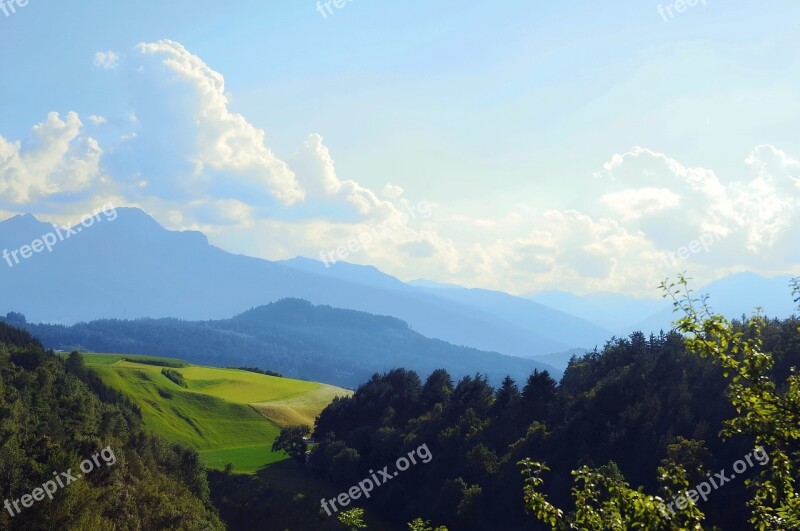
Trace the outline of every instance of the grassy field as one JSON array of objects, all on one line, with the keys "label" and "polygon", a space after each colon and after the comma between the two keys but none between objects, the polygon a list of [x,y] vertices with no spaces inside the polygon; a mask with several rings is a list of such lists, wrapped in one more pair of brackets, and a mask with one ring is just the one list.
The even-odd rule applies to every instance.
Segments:
[{"label": "grassy field", "polygon": [[[84,354],[85,364],[99,375],[106,385],[122,391],[141,408],[146,428],[167,439],[198,450],[209,468],[221,469],[231,462],[237,472],[252,473],[269,464],[285,459],[284,453],[272,453],[270,449],[282,426],[303,424],[312,425],[317,414],[337,396],[350,395],[349,391],[328,385],[268,376],[246,371],[195,366],[176,360],[124,355]],[[186,381],[187,388],[180,387],[160,373],[166,367],[180,372]]]}]

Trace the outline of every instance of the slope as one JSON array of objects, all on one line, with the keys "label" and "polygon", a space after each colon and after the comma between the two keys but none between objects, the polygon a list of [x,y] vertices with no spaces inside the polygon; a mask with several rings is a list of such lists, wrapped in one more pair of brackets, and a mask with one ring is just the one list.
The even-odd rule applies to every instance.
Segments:
[{"label": "slope", "polygon": [[[312,424],[315,416],[331,402],[336,395],[347,396],[349,391],[317,383],[279,378],[241,370],[223,369],[187,365],[173,368],[184,377],[188,388],[182,388],[162,374],[163,365],[153,365],[153,358],[92,354],[85,357],[87,366],[97,374],[106,385],[123,393],[140,408],[146,428],[172,442],[197,449],[209,468],[220,469],[230,462],[238,472],[253,472],[266,465],[284,459],[285,454],[271,452],[271,444],[285,425]],[[273,416],[272,411],[282,412]]]}]

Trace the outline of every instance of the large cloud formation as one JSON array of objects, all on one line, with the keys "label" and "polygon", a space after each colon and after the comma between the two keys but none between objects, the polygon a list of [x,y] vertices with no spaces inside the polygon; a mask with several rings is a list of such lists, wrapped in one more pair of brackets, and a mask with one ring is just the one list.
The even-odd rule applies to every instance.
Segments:
[{"label": "large cloud formation", "polygon": [[22,142],[11,142],[0,135],[0,201],[6,207],[14,205],[29,205],[41,199],[56,195],[80,191],[86,189],[98,180],[100,173],[100,159],[103,153],[96,140],[83,134],[81,121],[76,113],[71,112],[62,120],[58,113],[51,112],[46,121],[34,126],[31,139],[23,148]]},{"label": "large cloud formation", "polygon": [[291,169],[271,151],[265,142],[265,133],[248,122],[242,115],[231,111],[223,77],[179,44],[171,41],[138,44],[131,74],[133,79],[135,110],[138,127],[133,138],[121,148],[112,168],[134,180],[146,171],[148,181],[160,196],[186,200],[197,198],[248,199],[252,202],[264,203],[271,197],[288,206],[304,199],[304,193]]},{"label": "large cloud formation", "polygon": [[[113,69],[103,60],[97,65],[129,92],[132,106],[115,116],[89,116],[91,136],[78,115],[50,113],[45,121],[33,127],[29,140],[11,141],[0,136],[0,213],[33,211],[55,221],[66,221],[109,201],[142,207],[168,227],[204,230],[214,243],[230,250],[275,259],[301,255],[316,257],[382,227],[392,227],[347,259],[370,264],[405,278],[422,277],[520,293],[556,288],[577,291],[607,290],[650,295],[661,278],[687,268],[700,280],[710,280],[734,271],[755,270],[764,273],[796,272],[800,176],[800,162],[775,146],[759,145],[744,157],[740,180],[723,179],[711,169],[687,166],[665,154],[639,146],[610,157],[603,167],[577,184],[563,189],[565,207],[556,210],[545,204],[512,204],[504,216],[479,218],[453,204],[433,205],[407,198],[402,186],[388,183],[378,192],[338,175],[334,158],[320,134],[312,134],[284,161],[270,149],[266,133],[232,110],[223,76],[178,43],[169,40],[137,45],[130,55],[104,51],[103,57],[113,57]],[[712,243],[699,252],[679,253],[701,238]]]},{"label": "large cloud formation", "polygon": [[[799,162],[776,147],[765,145],[755,147],[745,158],[741,180],[723,180],[711,169],[689,167],[664,154],[640,146],[612,156],[600,170],[580,183],[581,193],[569,198],[573,210],[522,209],[523,214],[508,218],[514,221],[499,225],[488,220],[474,220],[470,227],[473,237],[482,241],[473,248],[474,264],[465,264],[459,273],[477,283],[481,277],[497,279],[494,287],[522,292],[553,288],[581,291],[604,290],[653,295],[658,281],[687,269],[698,281],[710,281],[734,272],[751,270],[767,274],[797,273],[800,260],[796,244],[800,231]],[[497,239],[503,232],[517,236]],[[461,217],[452,222],[466,223]]]}]

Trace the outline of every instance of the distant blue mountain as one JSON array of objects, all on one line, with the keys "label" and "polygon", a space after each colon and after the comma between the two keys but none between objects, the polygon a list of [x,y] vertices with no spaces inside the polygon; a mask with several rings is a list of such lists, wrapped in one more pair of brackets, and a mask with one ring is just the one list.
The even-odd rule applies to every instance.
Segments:
[{"label": "distant blue mountain", "polygon": [[502,292],[480,289],[469,289],[457,287],[447,288],[420,288],[437,297],[480,309],[528,331],[555,340],[559,340],[568,345],[588,348],[601,347],[613,335],[611,331],[589,321],[529,300]]},{"label": "distant blue mountain", "polygon": [[[695,296],[709,295],[708,303],[712,311],[732,319],[744,316],[749,317],[757,307],[761,308],[768,317],[785,318],[795,314],[797,307],[791,294],[790,281],[792,277],[788,275],[766,278],[750,272],[730,276],[712,283],[704,287],[695,289]],[[648,331],[669,330],[676,316],[670,303],[665,303],[664,308],[636,324],[632,328]]]},{"label": "distant blue mountain", "polygon": [[[553,291],[540,293],[529,297],[540,303],[602,325],[611,330],[618,336],[625,336],[634,331],[642,331],[646,333],[670,330],[676,317],[671,302],[664,299],[643,299],[608,293],[598,293],[580,296],[564,292]],[[768,316],[782,318],[788,317],[797,312],[789,284],[792,277],[788,275],[766,278],[750,272],[733,275],[704,286],[691,286],[696,296],[709,295],[709,303],[713,311],[732,319],[751,315],[755,307],[761,307]]]},{"label": "distant blue mountain", "polygon": [[[52,252],[43,251],[11,267],[0,260],[0,313],[21,312],[32,321],[69,324],[105,318],[172,317],[197,321],[228,318],[245,310],[287,298],[303,299],[312,303],[400,318],[421,335],[476,349],[523,357],[531,357],[600,347],[613,335],[625,335],[638,328],[646,332],[669,328],[673,317],[670,304],[662,299],[639,299],[606,293],[578,296],[561,292],[542,293],[527,299],[499,292],[417,280],[407,284],[374,268],[338,262],[330,267],[305,257],[279,262],[231,254],[209,244],[207,238],[199,232],[169,232],[139,209],[120,208],[115,221],[104,220],[55,245]],[[713,305],[728,316],[738,317],[760,303],[772,316],[786,316],[794,312],[786,276],[769,280],[752,274],[740,274],[707,286]],[[53,230],[52,226],[26,214],[0,223],[0,250],[16,250]]]},{"label": "distant blue mountain", "polygon": [[[428,291],[408,285],[373,268],[339,263],[330,268],[317,261],[303,259],[275,262],[228,253],[210,244],[202,233],[168,231],[139,209],[119,208],[116,221],[104,220],[56,245],[51,252],[42,252],[10,268],[0,261],[0,312],[20,311],[32,321],[68,324],[105,318],[172,317],[193,320],[225,319],[251,308],[288,298],[298,298],[319,304],[400,318],[422,335],[473,348],[524,357],[563,351],[575,347],[589,347],[601,331],[592,325],[525,301],[521,309],[534,313],[518,316],[492,302],[496,295],[460,300],[442,297]],[[52,230],[51,226],[27,215],[0,223],[0,249],[16,249]],[[574,330],[571,336],[553,332],[571,326],[587,326],[588,332]],[[565,323],[560,329],[553,326],[562,319]]]},{"label": "distant blue mountain", "polygon": [[463,287],[455,284],[445,283],[436,282],[423,279],[417,279],[408,282],[409,285],[417,287],[437,289],[451,289],[455,288],[460,289],[464,289]]},{"label": "distant blue mountain", "polygon": [[644,317],[652,315],[669,306],[662,298],[649,299],[629,297],[624,295],[600,292],[581,296],[561,291],[549,291],[530,296],[530,299],[544,305],[598,324],[617,334],[626,333],[634,328]]},{"label": "distant blue mountain", "polygon": [[[543,338],[553,344],[557,343],[568,347],[578,346],[590,349],[602,345],[612,336],[612,332],[588,321],[525,299],[501,292],[481,289],[469,289],[453,284],[444,284],[421,280],[406,283],[383,273],[371,266],[362,266],[339,262],[327,268],[323,263],[303,258],[297,258],[283,263],[303,270],[332,278],[350,281],[422,297],[429,300],[433,297],[443,303],[453,303],[462,308],[466,307],[509,324],[533,337]],[[538,354],[520,352],[516,354],[524,357]]]},{"label": "distant blue mountain", "polygon": [[493,385],[499,385],[507,374],[518,381],[525,381],[534,370],[546,370],[557,379],[561,371],[538,361],[456,346],[438,340],[426,338],[410,329],[406,323],[393,318],[311,304],[297,299],[286,299],[253,309],[229,319],[208,321],[191,321],[172,319],[103,320],[77,324],[70,327],[26,323],[14,315],[8,323],[25,328],[50,348],[72,351],[76,349],[123,354],[131,353],[179,358],[197,364],[217,366],[250,366],[277,371],[286,376],[354,388],[376,374],[400,367],[416,371],[424,378],[436,369],[445,368],[455,380],[480,373],[487,375]]},{"label": "distant blue mountain", "polygon": [[396,278],[382,272],[373,266],[356,265],[339,261],[327,266],[321,262],[308,258],[298,257],[293,259],[276,262],[292,268],[317,275],[381,289],[398,290],[408,293],[414,292],[413,288]]}]

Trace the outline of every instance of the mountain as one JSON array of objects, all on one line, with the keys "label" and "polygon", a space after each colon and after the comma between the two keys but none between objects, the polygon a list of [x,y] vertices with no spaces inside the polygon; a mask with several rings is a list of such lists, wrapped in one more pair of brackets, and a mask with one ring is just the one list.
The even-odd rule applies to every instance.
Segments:
[{"label": "mountain", "polygon": [[341,261],[326,265],[318,261],[303,257],[297,257],[293,259],[276,262],[290,268],[325,277],[381,289],[398,290],[408,293],[415,291],[398,279],[382,272],[373,266],[356,265]]},{"label": "mountain", "polygon": [[[346,280],[417,296],[421,295],[429,300],[433,297],[441,302],[454,303],[461,307],[469,307],[474,311],[489,315],[512,325],[533,337],[543,338],[552,344],[577,345],[587,348],[601,346],[612,336],[612,332],[593,323],[529,300],[501,292],[482,289],[469,289],[453,284],[445,284],[422,280],[417,280],[407,283],[385,274],[373,267],[350,264],[341,262],[328,266],[320,262],[303,258],[295,258],[281,263],[309,272],[335,279]],[[516,355],[527,357],[540,355],[536,352],[520,352]]]},{"label": "mountain", "polygon": [[601,347],[613,336],[611,331],[589,321],[532,301],[502,292],[482,289],[470,289],[458,287],[443,288],[435,287],[433,288],[420,288],[437,297],[480,309],[532,333],[544,335],[550,339],[560,338],[565,344],[582,346],[591,349],[596,346]]},{"label": "mountain", "polygon": [[[795,314],[797,307],[793,300],[790,284],[791,276],[786,275],[767,278],[751,272],[732,275],[695,290],[695,296],[709,295],[708,303],[712,311],[723,315],[730,319],[738,319],[744,316],[750,316],[757,307],[761,307],[767,316],[777,318],[786,318]],[[675,319],[675,315],[671,304],[667,303],[664,308],[636,324],[634,328],[649,331],[668,330]]]},{"label": "mountain", "polygon": [[[571,349],[567,351],[538,356],[531,358],[536,361],[550,365],[560,371],[565,372],[567,369],[569,364],[573,357],[581,358],[586,355],[589,351],[585,349]],[[604,345],[598,345],[598,351],[602,350]]]},{"label": "mountain", "polygon": [[[228,253],[214,246],[200,232],[177,232],[166,230],[140,209],[118,208],[115,218],[99,216],[99,221],[51,247],[10,267],[0,261],[0,314],[13,311],[25,314],[31,321],[69,324],[106,318],[170,317],[193,320],[225,319],[250,308],[287,298],[298,298],[325,305],[400,318],[422,335],[482,350],[527,357],[582,347],[593,347],[598,327],[540,307],[530,315],[512,316],[515,310],[502,309],[487,301],[450,298],[406,284],[373,268],[338,263],[327,269],[321,262],[305,259],[275,262]],[[0,248],[12,252],[55,229],[27,215],[0,222]],[[562,338],[558,333],[571,327],[575,330]],[[552,325],[566,319],[555,334]]]},{"label": "mountain", "polygon": [[0,246],[7,249],[11,247],[13,242],[30,242],[45,233],[52,230],[54,228],[49,224],[41,222],[32,215],[27,214],[14,216],[0,224]]},{"label": "mountain", "polygon": [[649,299],[629,297],[619,294],[600,292],[581,296],[562,291],[549,291],[528,296],[529,299],[539,303],[597,324],[619,335],[626,335],[641,321],[642,317],[653,314],[671,306],[661,298]]},{"label": "mountain", "polygon": [[409,285],[417,287],[437,289],[461,288],[463,287],[455,284],[447,283],[442,283],[428,280],[424,279],[417,279],[408,282]]},{"label": "mountain", "polygon": [[[559,291],[550,291],[529,296],[530,299],[550,307],[599,324],[611,330],[618,336],[626,336],[634,331],[654,332],[671,329],[675,318],[672,302],[662,299],[644,299],[609,293],[597,293],[581,296]],[[771,317],[786,318],[794,314],[797,307],[793,300],[789,283],[792,277],[787,275],[769,278],[750,272],[731,275],[702,287],[694,286],[695,296],[709,295],[709,303],[713,311],[732,319],[750,315],[758,305]]]},{"label": "mountain", "polygon": [[174,319],[102,320],[70,326],[25,323],[18,319],[11,323],[23,327],[51,348],[61,350],[81,349],[99,352],[179,358],[197,364],[217,366],[251,366],[276,371],[288,377],[348,387],[354,387],[378,373],[402,366],[424,375],[443,367],[456,379],[470,375],[485,374],[497,385],[507,374],[523,382],[533,370],[548,370],[557,379],[561,372],[545,363],[457,346],[422,336],[398,319],[324,306],[315,306],[305,300],[287,299],[272,304],[255,308],[229,319],[213,321],[189,321]]},{"label": "mountain", "polygon": [[[276,262],[229,253],[211,245],[202,233],[168,231],[139,209],[119,208],[114,219],[99,214],[98,221],[67,238],[62,233],[50,252],[45,249],[27,259],[20,259],[19,249],[56,229],[30,215],[16,216],[0,224],[0,249],[17,256],[19,263],[10,258],[0,260],[0,315],[12,311],[25,313],[31,321],[69,324],[106,318],[170,317],[197,321],[226,319],[245,310],[287,298],[299,298],[315,304],[396,317],[424,336],[481,350],[528,358],[603,345],[613,335],[626,335],[636,329],[655,331],[669,328],[672,318],[671,305],[662,299],[640,299],[607,293],[578,296],[562,292],[547,292],[524,298],[498,292],[418,280],[407,284],[372,267],[339,262],[330,266],[305,258]],[[793,309],[786,276],[770,279],[744,273],[711,285],[712,302],[731,317],[741,316],[760,302],[772,315],[787,316]]]}]

